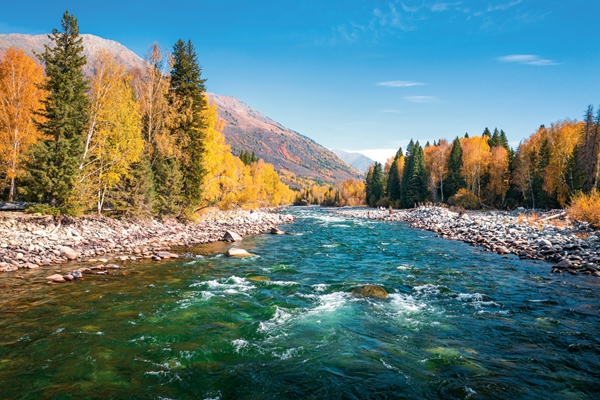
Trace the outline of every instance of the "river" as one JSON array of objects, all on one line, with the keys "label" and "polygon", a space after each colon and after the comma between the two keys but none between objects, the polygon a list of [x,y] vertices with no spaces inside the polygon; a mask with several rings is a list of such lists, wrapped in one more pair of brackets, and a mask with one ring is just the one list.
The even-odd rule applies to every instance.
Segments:
[{"label": "river", "polygon": [[[281,227],[294,235],[259,235],[235,244],[255,254],[252,258],[232,259],[222,255],[232,244],[218,243],[184,250],[192,253],[179,260],[125,264],[116,276],[86,276],[85,281],[56,285],[42,283],[49,270],[39,271],[38,284],[0,276],[0,398],[15,399],[123,398],[140,399],[273,399],[496,398],[583,399],[600,397],[600,280],[592,277],[551,274],[548,264],[494,254],[397,223],[342,218],[323,208],[297,208],[285,210],[298,216],[297,223]],[[388,301],[352,297],[349,292],[361,284],[380,284],[392,295]]]}]

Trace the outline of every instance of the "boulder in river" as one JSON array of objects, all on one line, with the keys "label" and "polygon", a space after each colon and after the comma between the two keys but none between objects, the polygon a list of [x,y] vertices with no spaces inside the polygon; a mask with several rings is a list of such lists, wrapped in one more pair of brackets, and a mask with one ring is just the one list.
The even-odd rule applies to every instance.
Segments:
[{"label": "boulder in river", "polygon": [[384,299],[388,299],[389,295],[381,286],[373,285],[365,285],[357,288],[352,291],[352,294],[356,296],[361,296],[371,298]]},{"label": "boulder in river", "polygon": [[223,237],[223,241],[232,242],[238,242],[243,240],[242,236],[241,236],[235,232],[231,231],[226,231],[225,235]]},{"label": "boulder in river", "polygon": [[245,250],[244,249],[236,248],[229,248],[225,254],[229,257],[248,257],[253,256]]},{"label": "boulder in river", "polygon": [[280,235],[286,234],[286,232],[281,230],[276,227],[272,227],[270,231],[271,234]]}]

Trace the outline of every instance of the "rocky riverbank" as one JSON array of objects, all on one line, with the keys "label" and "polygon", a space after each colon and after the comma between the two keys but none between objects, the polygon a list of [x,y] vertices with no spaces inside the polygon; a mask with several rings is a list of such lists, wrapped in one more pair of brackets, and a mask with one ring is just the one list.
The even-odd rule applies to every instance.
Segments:
[{"label": "rocky riverbank", "polygon": [[597,233],[583,224],[574,224],[566,220],[561,219],[562,215],[557,213],[539,214],[532,218],[517,213],[495,212],[454,212],[446,208],[438,207],[420,207],[412,210],[394,210],[393,215],[388,211],[368,209],[360,210],[341,210],[336,213],[347,217],[376,219],[384,221],[400,221],[409,223],[413,227],[434,232],[441,237],[460,240],[499,254],[513,254],[523,259],[534,259],[553,263],[552,272],[591,275],[600,277],[600,239]]},{"label": "rocky riverbank", "polygon": [[37,216],[16,212],[8,212],[0,213],[0,272],[13,272],[4,276],[19,276],[20,271],[60,265],[69,261],[88,262],[91,268],[84,267],[56,277],[48,280],[58,282],[80,277],[82,273],[93,271],[100,274],[108,273],[108,269],[119,269],[118,262],[146,259],[162,260],[179,256],[169,251],[174,246],[190,246],[223,240],[227,231],[236,233],[242,237],[266,232],[282,224],[293,222],[295,218],[289,215],[271,213],[267,210],[252,212],[238,210],[234,211],[216,211],[209,213],[198,223],[186,224],[176,221],[161,221],[155,220],[134,222],[94,215],[77,218],[63,218],[59,222],[51,216]]}]

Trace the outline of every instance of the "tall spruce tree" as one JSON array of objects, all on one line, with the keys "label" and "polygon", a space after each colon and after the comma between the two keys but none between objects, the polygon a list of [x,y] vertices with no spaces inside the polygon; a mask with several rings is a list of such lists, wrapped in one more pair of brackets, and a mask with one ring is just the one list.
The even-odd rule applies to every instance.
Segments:
[{"label": "tall spruce tree", "polygon": [[427,193],[427,173],[425,163],[425,158],[423,150],[418,141],[412,146],[412,150],[405,162],[405,166],[402,181],[402,206],[405,208],[410,208],[425,200]]},{"label": "tall spruce tree", "polygon": [[[205,80],[201,78],[201,70],[194,47],[191,41],[185,42],[180,39],[175,44],[173,48],[173,66],[171,71],[170,90],[171,101],[179,116],[173,127],[182,155],[180,170],[182,186],[181,193],[183,201],[182,207],[191,213],[201,203],[202,185],[205,173],[202,165],[204,145],[204,130],[207,126],[202,115],[207,106]],[[173,165],[173,169],[177,169],[177,166]]]},{"label": "tall spruce tree", "polygon": [[387,194],[389,199],[391,203],[397,204],[401,199],[401,187],[402,177],[399,172],[398,164],[403,156],[402,147],[397,152],[391,165],[387,181]]},{"label": "tall spruce tree", "polygon": [[460,140],[457,136],[453,142],[447,163],[448,169],[448,174],[444,184],[444,195],[445,199],[449,199],[452,195],[453,197],[459,189],[466,187],[466,182],[461,174],[462,164],[462,149]]},{"label": "tall spruce tree", "polygon": [[89,116],[88,100],[86,93],[88,84],[84,77],[82,69],[86,62],[82,40],[76,18],[65,11],[61,20],[62,32],[55,29],[48,36],[50,43],[38,57],[44,63],[47,80],[43,86],[49,93],[37,122],[38,127],[47,137],[31,148],[27,164],[26,192],[33,200],[49,202],[53,206],[64,206],[68,204],[75,188],[84,147],[84,132]]},{"label": "tall spruce tree", "polygon": [[371,207],[375,207],[380,200],[383,196],[384,192],[384,177],[383,168],[380,162],[376,162],[373,167],[371,178],[370,192],[370,196],[368,199],[368,203]]}]

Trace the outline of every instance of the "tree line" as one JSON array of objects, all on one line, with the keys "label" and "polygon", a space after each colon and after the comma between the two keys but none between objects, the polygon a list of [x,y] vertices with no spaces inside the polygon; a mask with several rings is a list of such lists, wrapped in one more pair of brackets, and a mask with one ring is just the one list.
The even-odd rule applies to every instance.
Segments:
[{"label": "tree line", "polygon": [[388,206],[408,208],[424,202],[442,202],[471,209],[482,208],[513,209],[520,206],[531,208],[560,208],[568,206],[574,197],[580,199],[595,193],[600,180],[600,109],[595,114],[593,106],[588,106],[583,121],[559,121],[547,127],[543,125],[528,138],[522,141],[516,149],[510,147],[504,130],[495,129],[492,133],[487,127],[480,136],[456,137],[451,143],[445,139],[423,146],[411,140],[405,152],[401,149],[383,165],[377,162],[367,170],[365,182],[365,201],[370,206]]},{"label": "tree line", "polygon": [[[50,42],[36,60],[20,49],[9,48],[0,64],[0,192],[7,201],[22,200],[44,203],[68,213],[77,214],[93,209],[101,212],[107,208],[122,214],[144,216],[158,215],[191,218],[202,208],[215,205],[225,208],[235,206],[249,207],[268,206],[291,203],[294,194],[280,179],[272,166],[245,152],[239,157],[233,156],[221,133],[223,122],[217,118],[216,106],[209,102],[194,46],[191,41],[177,40],[171,53],[164,52],[155,42],[148,53],[143,66],[127,70],[111,52],[100,50],[92,60],[86,60],[76,18],[65,11],[61,21],[61,30],[54,29],[49,36]],[[83,69],[91,61],[91,76],[85,76]]]}]

